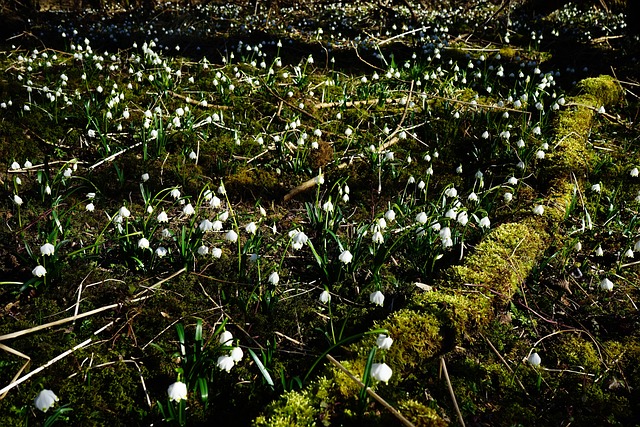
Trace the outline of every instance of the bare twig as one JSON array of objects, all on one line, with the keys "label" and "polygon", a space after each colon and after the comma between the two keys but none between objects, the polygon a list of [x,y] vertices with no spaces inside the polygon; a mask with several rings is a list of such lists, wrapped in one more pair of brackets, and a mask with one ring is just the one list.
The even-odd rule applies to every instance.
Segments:
[{"label": "bare twig", "polygon": [[[398,419],[404,425],[410,427],[415,427],[413,423],[406,418],[396,409],[387,402],[370,388],[371,387],[366,387],[366,392],[379,403],[382,405]],[[365,384],[363,383],[357,378],[339,362],[334,358],[328,354],[326,356],[329,361],[347,375],[351,379],[355,382],[361,387],[364,388]]]},{"label": "bare twig", "polygon": [[462,427],[466,427],[460,410],[458,405],[452,385],[449,377],[444,358],[444,356],[441,356],[440,359],[441,364],[440,364],[442,372],[444,375],[453,403],[455,409],[460,423]]}]

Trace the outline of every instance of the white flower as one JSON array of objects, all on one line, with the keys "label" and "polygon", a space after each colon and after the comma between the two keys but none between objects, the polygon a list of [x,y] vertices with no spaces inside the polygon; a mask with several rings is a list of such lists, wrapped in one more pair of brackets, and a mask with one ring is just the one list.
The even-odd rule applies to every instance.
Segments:
[{"label": "white flower", "polygon": [[308,238],[304,232],[296,230],[292,230],[294,234],[289,233],[292,238],[292,246],[294,250],[297,250],[302,248],[304,244],[306,244],[308,240]]},{"label": "white flower", "polygon": [[479,225],[482,228],[490,228],[490,219],[486,216],[480,220]]},{"label": "white flower", "polygon": [[324,290],[320,295],[319,300],[321,303],[326,304],[331,300],[331,296],[329,292],[326,290]]},{"label": "white flower", "polygon": [[457,221],[463,226],[465,226],[467,224],[468,220],[468,215],[466,211],[461,211],[457,216]]},{"label": "white flower", "polygon": [[19,206],[21,206],[23,203],[23,201],[21,197],[17,195],[14,195],[14,203]]},{"label": "white flower", "polygon": [[237,241],[238,236],[236,232],[234,230],[230,230],[225,234],[224,238],[229,241],[233,243]]},{"label": "white flower", "polygon": [[457,190],[453,187],[447,188],[444,193],[447,197],[453,198],[457,196]]},{"label": "white flower", "polygon": [[170,400],[172,401],[179,402],[187,399],[187,387],[185,383],[179,381],[174,383],[169,386],[167,392]]},{"label": "white flower", "polygon": [[212,231],[213,227],[213,224],[210,220],[206,219],[205,219],[200,222],[199,227],[200,231],[207,233],[206,232]]},{"label": "white flower", "polygon": [[393,342],[393,339],[387,335],[383,334],[379,334],[377,338],[376,343],[379,349],[388,350],[391,346]]},{"label": "white flower", "polygon": [[44,266],[40,265],[38,265],[32,270],[32,274],[37,277],[41,277],[45,276],[47,272]]},{"label": "white flower", "polygon": [[220,334],[219,339],[219,343],[223,345],[230,345],[231,341],[233,340],[233,336],[231,332],[225,330]]},{"label": "white flower", "polygon": [[224,186],[224,184],[221,184],[218,189],[218,194],[224,195],[225,193],[226,195],[226,190]]},{"label": "white flower", "polygon": [[49,256],[53,255],[55,251],[55,247],[50,243],[45,243],[40,249],[42,255],[45,256]]},{"label": "white flower", "polygon": [[189,202],[183,209],[183,213],[185,216],[189,216],[195,213],[195,210],[191,204]]},{"label": "white flower", "polygon": [[251,234],[255,234],[257,230],[257,226],[256,226],[255,222],[251,222],[245,226],[245,229],[247,233]]},{"label": "white flower", "polygon": [[538,150],[536,153],[536,158],[539,159],[544,159],[545,157],[545,152],[542,150]]},{"label": "white flower", "polygon": [[181,194],[179,190],[176,188],[175,188],[171,190],[170,195],[172,197],[175,199],[177,199],[179,198]]},{"label": "white flower", "polygon": [[595,252],[595,255],[598,257],[602,257],[604,254],[603,250],[600,245],[599,247],[598,245],[598,247]]},{"label": "white flower", "polygon": [[579,241],[574,245],[574,249],[576,252],[580,252],[582,249],[582,245],[580,241]]},{"label": "white flower", "polygon": [[210,201],[209,204],[211,207],[215,208],[219,208],[221,205],[221,201],[217,196],[213,196]]},{"label": "white flower", "polygon": [[601,290],[610,291],[613,289],[613,282],[611,282],[608,278],[604,278],[600,283]]},{"label": "white flower", "polygon": [[474,192],[473,192],[468,196],[468,200],[471,202],[477,202],[478,200],[477,194]]},{"label": "white flower", "polygon": [[541,363],[541,359],[538,353],[534,352],[527,358],[527,362],[533,366],[536,367],[540,365]]},{"label": "white flower", "polygon": [[189,155],[189,158],[192,160],[196,160],[197,158],[197,154],[193,151],[191,151]]},{"label": "white flower", "polygon": [[425,224],[427,222],[428,218],[427,214],[424,212],[420,212],[416,217],[416,222],[417,222],[421,224]]},{"label": "white flower", "polygon": [[541,205],[536,205],[533,210],[533,213],[537,215],[543,215],[544,213],[544,207]]},{"label": "white flower", "polygon": [[637,177],[639,176],[639,172],[638,168],[634,167],[635,168],[631,169],[630,174],[631,177]]},{"label": "white flower", "polygon": [[139,239],[138,243],[138,247],[141,249],[146,250],[144,249],[149,249],[150,244],[149,240],[143,237],[144,238]]},{"label": "white flower", "polygon": [[212,224],[212,230],[214,231],[218,231],[222,230],[223,226],[222,222],[219,220],[215,220]]},{"label": "white flower", "polygon": [[604,106],[602,106],[598,109],[598,113],[600,114],[604,114],[605,113],[605,109]]},{"label": "white flower", "polygon": [[640,240],[639,240],[635,243],[634,247],[634,251],[640,251]]},{"label": "white flower", "polygon": [[503,197],[505,201],[507,203],[511,201],[513,197],[513,194],[509,192],[506,192]]},{"label": "white flower", "polygon": [[218,215],[218,219],[223,222],[227,220],[229,216],[229,212],[227,211],[225,211]]},{"label": "white flower", "polygon": [[353,257],[349,250],[345,250],[339,255],[339,259],[342,263],[347,264],[351,262]]},{"label": "white flower", "polygon": [[197,250],[198,254],[202,256],[206,255],[209,253],[209,249],[207,246],[203,245],[201,245]]},{"label": "white flower", "polygon": [[163,238],[169,238],[173,235],[171,231],[168,229],[166,228],[162,230],[161,234]]},{"label": "white flower", "polygon": [[334,211],[334,207],[331,201],[329,200],[322,205],[322,209],[326,212],[330,213]]},{"label": "white flower", "polygon": [[387,221],[392,222],[395,220],[396,215],[394,210],[393,209],[389,209],[384,215]]},{"label": "white flower", "polygon": [[167,255],[167,249],[161,246],[157,248],[155,252],[158,257],[161,258]]},{"label": "white flower", "polygon": [[381,363],[373,363],[371,370],[371,377],[376,380],[387,383],[392,375],[392,371],[390,367],[385,363],[379,364]]},{"label": "white flower", "polygon": [[384,242],[384,238],[381,232],[379,231],[377,231],[373,233],[372,238],[372,242],[375,244],[381,244]]},{"label": "white flower", "polygon": [[370,302],[375,304],[378,305],[383,306],[385,297],[384,296],[381,291],[376,291],[370,294]]},{"label": "white flower", "polygon": [[14,161],[11,165],[10,168],[13,170],[19,170],[21,168],[19,163]]},{"label": "white flower", "polygon": [[94,211],[95,207],[93,203],[88,203],[85,207],[86,210],[90,212]]},{"label": "white flower", "polygon": [[439,231],[439,235],[441,239],[450,239],[451,237],[451,231],[449,227],[444,227]]},{"label": "white flower", "polygon": [[509,183],[507,184],[513,185],[511,186],[517,185],[518,181],[518,179],[514,177],[510,177],[507,182]]},{"label": "white flower", "polygon": [[599,183],[592,185],[591,190],[596,193],[600,193],[601,191],[601,187]]},{"label": "white flower", "polygon": [[274,285],[277,285],[279,281],[279,274],[275,271],[271,273],[268,278],[268,282]]},{"label": "white flower", "polygon": [[64,177],[68,178],[71,177],[72,173],[72,169],[71,168],[67,168],[64,172],[64,174],[63,172]]},{"label": "white flower", "polygon": [[244,355],[243,350],[239,347],[234,347],[231,351],[230,356],[233,360],[236,363],[241,361]]},{"label": "white flower", "polygon": [[41,411],[45,412],[55,404],[59,399],[53,391],[47,389],[43,389],[34,400],[34,406]]},{"label": "white flower", "polygon": [[157,217],[157,221],[161,223],[164,222],[168,222],[168,217],[165,211],[163,211],[159,213]]},{"label": "white flower", "polygon": [[222,254],[222,250],[219,248],[213,248],[211,251],[212,256],[215,258],[220,258]]},{"label": "white flower", "polygon": [[142,181],[144,182],[148,181],[150,177],[148,173],[143,173],[141,176]]},{"label": "white flower", "polygon": [[235,363],[233,358],[230,356],[224,356],[224,355],[219,357],[217,361],[217,365],[220,370],[224,370],[228,372],[232,369]]},{"label": "white flower", "polygon": [[634,253],[632,249],[631,248],[629,249],[625,252],[624,256],[628,258],[634,258]]},{"label": "white flower", "polygon": [[118,212],[121,217],[126,218],[130,217],[131,214],[129,210],[124,206],[122,206],[119,210],[119,212]]},{"label": "white flower", "polygon": [[353,134],[353,130],[351,128],[347,128],[345,131],[345,135],[348,137],[349,137]]}]

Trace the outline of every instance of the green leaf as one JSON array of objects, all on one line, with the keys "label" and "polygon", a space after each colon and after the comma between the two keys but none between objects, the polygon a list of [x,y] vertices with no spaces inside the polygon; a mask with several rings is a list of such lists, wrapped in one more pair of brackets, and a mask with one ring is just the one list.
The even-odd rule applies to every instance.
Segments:
[{"label": "green leaf", "polygon": [[258,357],[253,350],[249,348],[248,350],[252,358],[258,367],[261,373],[266,381],[272,388],[274,387],[274,383],[269,373]]}]

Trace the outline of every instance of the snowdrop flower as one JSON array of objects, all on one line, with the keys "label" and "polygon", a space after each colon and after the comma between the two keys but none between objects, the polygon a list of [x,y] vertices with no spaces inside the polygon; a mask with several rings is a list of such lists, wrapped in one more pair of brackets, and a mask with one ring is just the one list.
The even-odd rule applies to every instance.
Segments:
[{"label": "snowdrop flower", "polygon": [[574,245],[574,249],[576,252],[580,252],[582,249],[582,245],[580,241],[579,241]]},{"label": "snowdrop flower", "polygon": [[383,306],[385,297],[384,296],[381,291],[376,291],[370,294],[370,302],[380,306]]},{"label": "snowdrop flower", "polygon": [[536,205],[533,210],[533,213],[537,215],[543,215],[544,213],[544,207],[541,205]]},{"label": "snowdrop flower", "polygon": [[457,215],[457,213],[456,209],[452,208],[445,213],[445,217],[451,219],[456,219]]},{"label": "snowdrop flower", "polygon": [[293,249],[297,250],[302,248],[304,244],[306,244],[308,240],[308,238],[305,233],[300,231],[294,230],[295,232],[292,236],[292,245]]},{"label": "snowdrop flower", "polygon": [[604,106],[602,106],[598,109],[598,113],[600,114],[604,114],[605,113],[605,109]]},{"label": "snowdrop flower", "polygon": [[23,201],[21,197],[17,195],[14,195],[13,200],[16,205],[21,206],[23,203]]},{"label": "snowdrop flower", "polygon": [[382,218],[378,218],[377,223],[377,227],[378,225],[379,229],[384,230],[387,226],[386,219],[385,221],[384,217],[380,217]]},{"label": "snowdrop flower", "polygon": [[236,363],[241,361],[244,355],[243,350],[239,347],[234,347],[231,351],[230,356],[233,360]]},{"label": "snowdrop flower", "polygon": [[598,247],[595,252],[595,256],[600,257],[602,257],[604,254],[603,250],[600,245]]},{"label": "snowdrop flower", "polygon": [[189,154],[189,159],[192,160],[196,160],[197,158],[197,154],[193,151],[192,150]]},{"label": "snowdrop flower", "polygon": [[518,179],[514,177],[510,177],[507,182],[511,185],[513,186],[517,185],[518,181]]},{"label": "snowdrop flower", "polygon": [[601,191],[601,187],[599,183],[592,185],[591,190],[596,193],[600,193]]},{"label": "snowdrop flower", "polygon": [[273,285],[277,285],[279,281],[279,274],[275,271],[271,273],[268,278],[268,282],[272,284]]},{"label": "snowdrop flower", "polygon": [[220,334],[219,339],[219,343],[223,345],[230,345],[231,341],[233,340],[233,336],[231,332],[225,330]]},{"label": "snowdrop flower", "polygon": [[207,219],[205,219],[200,222],[199,227],[200,231],[204,232],[205,233],[213,230],[213,223]]},{"label": "snowdrop flower", "polygon": [[170,196],[174,198],[174,199],[178,199],[179,198],[181,194],[179,190],[176,188],[175,188],[170,192]]},{"label": "snowdrop flower", "polygon": [[144,250],[149,249],[150,244],[149,240],[143,237],[138,241],[138,246],[139,248]]},{"label": "snowdrop flower", "polygon": [[339,261],[340,261],[345,264],[347,264],[351,262],[353,257],[349,250],[344,250],[339,256]]},{"label": "snowdrop flower", "polygon": [[331,201],[329,200],[322,205],[322,209],[326,212],[330,213],[334,211],[334,207]]},{"label": "snowdrop flower", "polygon": [[390,348],[393,342],[393,339],[387,335],[383,334],[379,334],[376,340],[377,347],[380,349],[387,350]]},{"label": "snowdrop flower", "polygon": [[94,211],[95,207],[93,203],[88,203],[85,207],[86,210],[90,212]]},{"label": "snowdrop flower", "polygon": [[345,131],[345,135],[348,137],[349,137],[353,134],[353,130],[351,128],[347,128]]},{"label": "snowdrop flower", "polygon": [[119,210],[118,214],[123,218],[127,218],[131,215],[129,210],[124,206],[122,206]]},{"label": "snowdrop flower", "polygon": [[629,249],[625,252],[624,256],[628,258],[634,258],[634,253],[632,249],[631,248]]},{"label": "snowdrop flower", "polygon": [[392,222],[395,220],[396,215],[394,210],[390,209],[384,215],[387,221]]},{"label": "snowdrop flower", "polygon": [[163,211],[159,213],[157,217],[157,221],[161,223],[165,223],[168,222],[168,217],[165,211]]},{"label": "snowdrop flower", "polygon": [[637,177],[639,176],[639,172],[638,168],[634,167],[635,168],[631,169],[630,174],[631,177]]},{"label": "snowdrop flower", "polygon": [[255,234],[257,230],[257,225],[254,223],[256,222],[251,222],[245,226],[245,229],[247,233],[256,235]]},{"label": "snowdrop flower", "polygon": [[639,240],[635,243],[634,247],[634,251],[640,251],[640,240]]},{"label": "snowdrop flower", "polygon": [[226,211],[218,215],[218,218],[219,220],[224,222],[225,221],[228,219],[229,213],[230,212]]},{"label": "snowdrop flower", "polygon": [[545,157],[545,152],[542,150],[538,150],[536,153],[536,158],[539,159],[544,159]]},{"label": "snowdrop flower", "polygon": [[416,222],[417,222],[421,224],[425,224],[427,222],[428,218],[427,214],[424,212],[420,212],[416,217]]},{"label": "snowdrop flower", "polygon": [[466,211],[461,211],[457,216],[457,221],[463,226],[465,226],[467,224],[468,220],[468,215]]},{"label": "snowdrop flower", "polygon": [[324,304],[326,304],[331,301],[331,296],[329,292],[326,290],[325,290],[320,294],[319,299],[319,301]]},{"label": "snowdrop flower", "polygon": [[161,246],[156,249],[155,254],[160,258],[162,258],[167,255],[167,249],[162,246]]},{"label": "snowdrop flower", "polygon": [[224,238],[230,242],[232,242],[232,243],[236,242],[238,237],[237,233],[233,230],[230,230],[225,234]]},{"label": "snowdrop flower", "polygon": [[11,170],[19,170],[20,168],[20,164],[18,162],[14,161],[11,165],[11,167],[10,165]]},{"label": "snowdrop flower", "polygon": [[211,251],[212,256],[215,258],[220,258],[222,254],[222,250],[219,248],[213,248]]},{"label": "snowdrop flower", "polygon": [[71,177],[72,173],[72,169],[71,168],[67,168],[66,170],[65,168],[64,174],[63,172],[64,177],[68,178]]},{"label": "snowdrop flower", "polygon": [[484,131],[481,136],[484,139],[488,139],[489,137],[489,133],[488,131]]},{"label": "snowdrop flower", "polygon": [[426,185],[424,181],[423,180],[420,180],[419,184],[418,182],[418,189],[423,190],[425,189]]},{"label": "snowdrop flower", "polygon": [[482,228],[490,229],[490,219],[486,216],[479,221],[479,226]]},{"label": "snowdrop flower", "polygon": [[381,363],[373,363],[371,370],[371,377],[378,381],[387,383],[392,375],[392,371],[390,367],[385,363],[379,364]]},{"label": "snowdrop flower", "polygon": [[187,387],[185,383],[179,381],[170,385],[167,390],[169,398],[172,401],[179,402],[187,399]]},{"label": "snowdrop flower", "polygon": [[535,367],[539,366],[541,363],[541,359],[538,353],[534,352],[527,358],[527,362],[531,365]]},{"label": "snowdrop flower", "polygon": [[166,228],[162,230],[161,234],[163,238],[169,238],[174,234],[168,229]]},{"label": "snowdrop flower", "polygon": [[45,276],[47,272],[44,266],[40,265],[38,265],[32,270],[32,274],[37,277],[41,277]]},{"label": "snowdrop flower", "polygon": [[477,194],[474,192],[473,192],[468,196],[468,200],[471,202],[477,202],[478,200]]},{"label": "snowdrop flower", "polygon": [[444,194],[448,197],[453,198],[455,198],[457,195],[457,190],[453,187],[451,187],[447,189]]},{"label": "snowdrop flower", "polygon": [[230,372],[230,371],[233,367],[235,363],[233,358],[231,356],[227,356],[223,355],[224,356],[220,356],[217,360],[217,365],[220,370],[225,370],[226,372]]},{"label": "snowdrop flower", "polygon": [[613,288],[613,282],[611,282],[608,278],[604,278],[600,283],[600,286],[602,290],[607,291],[611,291]]},{"label": "snowdrop flower", "polygon": [[216,196],[214,196],[210,199],[209,204],[210,206],[214,208],[219,208],[221,205],[221,200]]},{"label": "snowdrop flower", "polygon": [[59,399],[53,391],[47,389],[43,389],[34,400],[34,406],[41,411],[45,412],[53,406]]},{"label": "snowdrop flower", "polygon": [[45,243],[40,249],[42,255],[45,256],[49,256],[53,255],[55,251],[55,247],[50,243]]},{"label": "snowdrop flower", "polygon": [[197,250],[198,254],[202,256],[206,255],[209,253],[209,249],[207,246],[203,245],[201,245]]},{"label": "snowdrop flower", "polygon": [[384,238],[381,232],[379,231],[375,231],[372,236],[372,240],[374,244],[381,244],[384,242]]},{"label": "snowdrop flower", "polygon": [[183,209],[183,213],[185,216],[189,216],[194,214],[195,212],[195,210],[191,204],[189,202]]},{"label": "snowdrop flower", "polygon": [[511,201],[513,197],[513,194],[509,192],[506,192],[503,197],[505,201],[507,203]]}]

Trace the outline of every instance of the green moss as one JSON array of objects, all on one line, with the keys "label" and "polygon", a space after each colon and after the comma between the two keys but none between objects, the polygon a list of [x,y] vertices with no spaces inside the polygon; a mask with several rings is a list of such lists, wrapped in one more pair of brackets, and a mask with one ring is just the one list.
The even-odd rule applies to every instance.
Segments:
[{"label": "green moss", "polygon": [[611,105],[621,101],[624,93],[619,83],[612,77],[608,75],[602,75],[597,77],[584,79],[578,83],[578,89],[582,92],[593,96],[600,105]]},{"label": "green moss", "polygon": [[598,352],[595,349],[592,341],[587,338],[577,334],[562,334],[558,343],[553,346],[553,351],[556,355],[559,364],[570,369],[574,369],[579,367],[590,373],[596,373],[600,371],[601,364]]},{"label": "green moss", "polygon": [[416,400],[408,399],[407,400],[400,402],[398,406],[399,411],[417,427],[443,427],[449,424],[439,416],[436,410],[425,405]]},{"label": "green moss", "polygon": [[453,274],[452,279],[458,283],[485,286],[496,295],[500,302],[505,303],[509,301],[520,284],[524,281],[544,250],[546,233],[540,229],[535,229],[523,223],[510,223],[501,225],[492,232],[478,245],[477,250],[467,261],[464,266],[454,266],[451,270]]},{"label": "green moss", "polygon": [[310,397],[308,392],[286,392],[281,399],[277,401],[268,408],[265,415],[257,417],[254,422],[254,426],[271,426],[276,427],[305,426],[313,426],[317,425],[319,410],[314,407],[314,400]]}]

